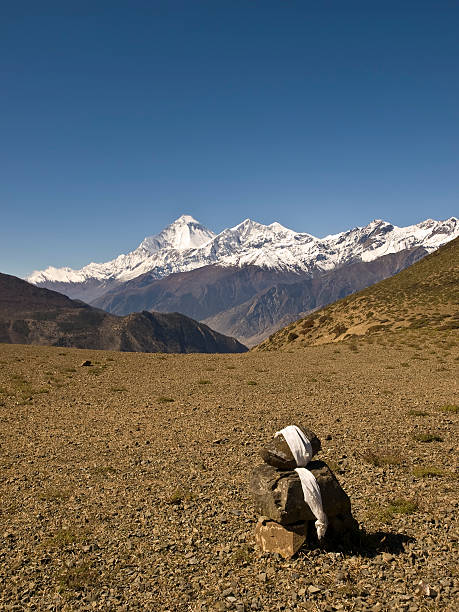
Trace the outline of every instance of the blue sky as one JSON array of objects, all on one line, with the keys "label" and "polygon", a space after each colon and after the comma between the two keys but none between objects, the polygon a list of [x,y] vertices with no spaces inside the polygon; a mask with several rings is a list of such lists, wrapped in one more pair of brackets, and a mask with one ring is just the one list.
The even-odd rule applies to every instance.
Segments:
[{"label": "blue sky", "polygon": [[216,232],[249,217],[267,224],[273,221],[320,236],[382,218],[399,225],[458,215],[459,171],[459,4],[455,1],[254,0],[28,1],[0,3],[0,69],[2,88],[0,99],[0,196],[1,214],[0,271],[21,276],[48,265],[80,267],[92,260],[103,261],[136,247],[144,236],[155,233],[183,213],[189,213]]}]

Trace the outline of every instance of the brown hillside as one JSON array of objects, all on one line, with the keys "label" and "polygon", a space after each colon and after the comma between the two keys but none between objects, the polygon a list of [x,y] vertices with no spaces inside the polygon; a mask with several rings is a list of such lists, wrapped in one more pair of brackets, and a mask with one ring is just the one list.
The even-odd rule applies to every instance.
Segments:
[{"label": "brown hillside", "polygon": [[244,352],[248,349],[235,339],[216,332],[207,326],[179,313],[162,313],[138,312],[125,317],[118,317],[50,290],[36,287],[14,276],[0,274],[0,342],[9,343],[44,345],[103,350],[178,353],[198,353]]},{"label": "brown hillside", "polygon": [[354,337],[369,336],[376,333],[424,328],[435,330],[450,330],[459,328],[459,237],[433,253],[396,275],[335,303],[293,323],[272,335],[258,346],[255,350],[280,350],[343,341]]}]

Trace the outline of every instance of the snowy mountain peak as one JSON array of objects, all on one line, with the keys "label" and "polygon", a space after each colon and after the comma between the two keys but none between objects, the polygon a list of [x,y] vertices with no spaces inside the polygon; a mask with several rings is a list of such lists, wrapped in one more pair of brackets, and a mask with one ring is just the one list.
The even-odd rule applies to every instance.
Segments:
[{"label": "snowy mountain peak", "polygon": [[139,249],[151,254],[161,249],[166,248],[181,250],[200,247],[202,244],[215,237],[215,233],[202,225],[190,215],[182,215],[158,234],[151,236],[145,238],[138,248]]},{"label": "snowy mountain peak", "polygon": [[175,224],[180,223],[189,223],[198,224],[199,226],[199,222],[190,215],[184,214],[183,214],[174,222]]}]

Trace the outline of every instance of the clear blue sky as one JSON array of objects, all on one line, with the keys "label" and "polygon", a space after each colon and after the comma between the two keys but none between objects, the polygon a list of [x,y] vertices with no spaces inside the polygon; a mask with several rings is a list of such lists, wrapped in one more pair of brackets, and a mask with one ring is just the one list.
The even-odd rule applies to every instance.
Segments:
[{"label": "clear blue sky", "polygon": [[0,271],[21,275],[50,265],[79,267],[91,261],[103,261],[137,246],[144,236],[155,233],[184,212],[217,231],[249,217],[267,224],[273,221],[320,236],[382,218],[399,225],[459,214],[459,3],[454,0],[334,0],[90,0],[0,2],[0,202],[1,208]]}]

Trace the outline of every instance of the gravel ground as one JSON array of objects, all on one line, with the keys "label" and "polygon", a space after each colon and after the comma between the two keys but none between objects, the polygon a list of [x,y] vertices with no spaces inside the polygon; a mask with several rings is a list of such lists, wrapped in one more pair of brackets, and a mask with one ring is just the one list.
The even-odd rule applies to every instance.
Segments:
[{"label": "gravel ground", "polygon": [[[458,567],[457,403],[458,357],[457,331],[441,334],[414,332],[399,338],[387,335],[370,342],[314,347],[291,353],[251,353],[240,355],[166,355],[103,352],[0,344],[0,610],[152,610],[156,611],[293,610],[457,610],[459,598]],[[292,422],[309,426],[321,437],[323,450],[317,457],[329,463],[349,496],[362,533],[354,549],[305,547],[291,560],[261,554],[254,546],[255,515],[247,486],[250,469],[261,461],[258,454],[261,445],[278,429]],[[87,358],[93,366],[79,366]]]}]

